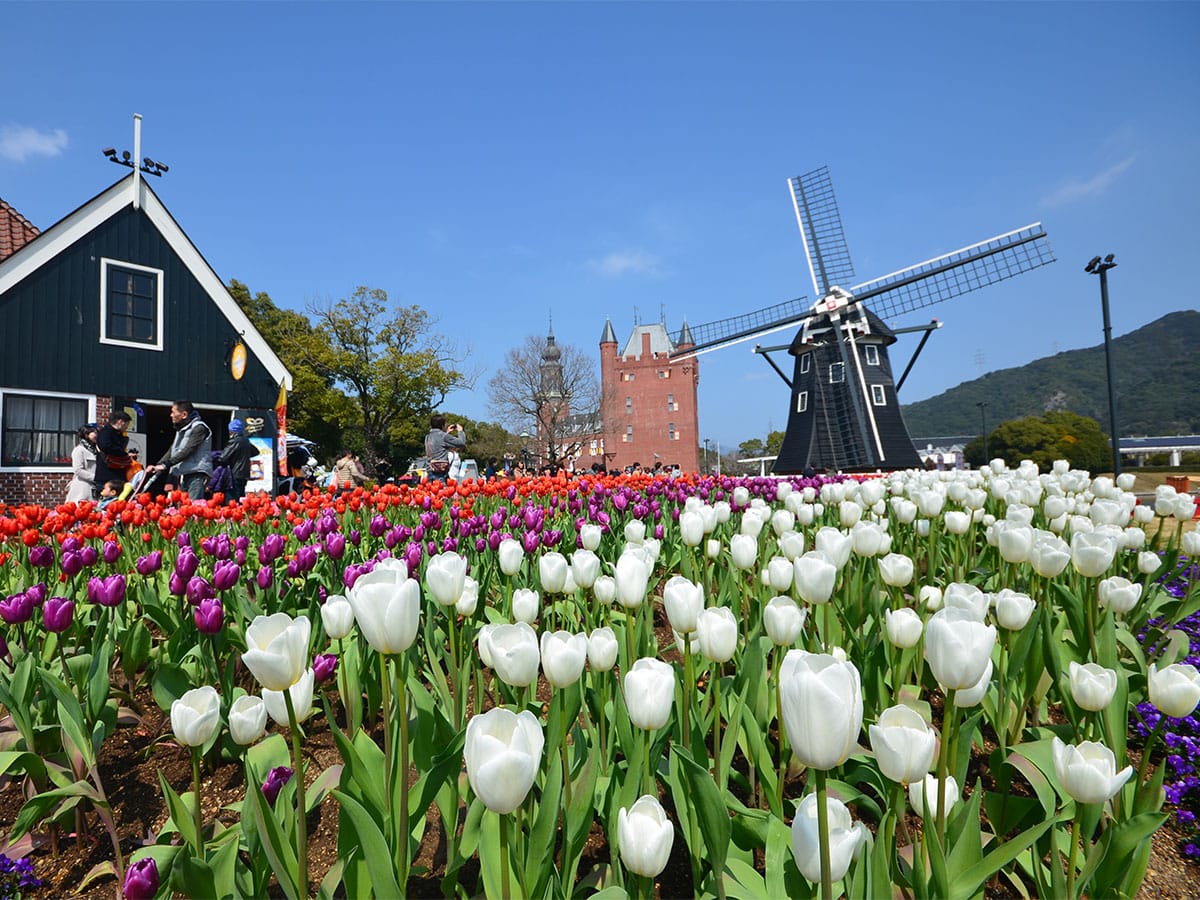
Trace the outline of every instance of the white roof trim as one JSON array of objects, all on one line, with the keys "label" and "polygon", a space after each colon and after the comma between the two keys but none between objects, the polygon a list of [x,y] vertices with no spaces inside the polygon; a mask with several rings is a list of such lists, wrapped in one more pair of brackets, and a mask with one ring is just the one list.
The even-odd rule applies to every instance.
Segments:
[{"label": "white roof trim", "polygon": [[[249,350],[255,354],[276,382],[292,390],[292,375],[228,292],[227,288],[152,190],[147,185],[143,193],[142,209],[229,322],[242,336]],[[132,199],[128,184],[131,174],[56,224],[0,264],[0,294],[4,293],[30,274],[56,257],[68,247],[132,203]]]}]

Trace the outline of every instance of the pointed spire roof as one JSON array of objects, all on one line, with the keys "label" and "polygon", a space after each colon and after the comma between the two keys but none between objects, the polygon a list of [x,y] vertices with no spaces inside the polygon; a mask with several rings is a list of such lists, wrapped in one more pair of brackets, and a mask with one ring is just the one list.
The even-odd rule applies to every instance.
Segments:
[{"label": "pointed spire roof", "polygon": [[686,319],[683,322],[677,343],[678,346],[694,345],[695,343]]},{"label": "pointed spire roof", "polygon": [[600,341],[601,344],[611,343],[616,344],[617,342],[617,338],[610,319],[606,317],[606,323]]}]

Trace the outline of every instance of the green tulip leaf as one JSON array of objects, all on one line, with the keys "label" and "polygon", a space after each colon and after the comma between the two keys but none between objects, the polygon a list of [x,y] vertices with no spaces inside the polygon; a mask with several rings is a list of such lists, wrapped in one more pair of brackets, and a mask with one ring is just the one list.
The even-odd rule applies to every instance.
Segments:
[{"label": "green tulip leaf", "polygon": [[546,779],[528,837],[523,883],[530,887],[531,895],[536,897],[542,894],[553,871],[559,812],[561,807],[563,780],[561,756],[556,753],[547,757]]},{"label": "green tulip leaf", "polygon": [[688,801],[692,804],[707,850],[706,861],[711,870],[718,873],[724,870],[727,857],[731,833],[731,825],[729,815],[716,784],[709,772],[698,764],[680,747],[671,754],[673,759],[678,756],[683,776],[688,788]]},{"label": "green tulip leaf", "polygon": [[1168,817],[1162,813],[1143,813],[1106,828],[1101,838],[1091,849],[1079,877],[1079,885],[1081,889],[1087,888],[1089,896],[1104,897],[1118,895],[1142,842],[1148,842],[1150,837]]},{"label": "green tulip leaf", "polygon": [[392,862],[393,857],[383,833],[374,818],[358,800],[343,791],[333,791],[340,804],[344,822],[350,825],[362,850],[362,855],[370,876],[371,889],[377,896],[390,897],[400,897],[402,892],[395,878],[395,872]]}]

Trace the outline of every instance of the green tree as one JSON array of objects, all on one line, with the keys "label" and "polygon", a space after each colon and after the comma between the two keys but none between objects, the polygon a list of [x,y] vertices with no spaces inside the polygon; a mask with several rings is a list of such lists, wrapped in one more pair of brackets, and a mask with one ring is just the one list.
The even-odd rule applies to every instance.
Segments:
[{"label": "green tree", "polygon": [[[1032,459],[1042,470],[1048,470],[1056,459],[1067,459],[1073,467],[1099,472],[1110,468],[1111,452],[1108,439],[1097,420],[1061,409],[1041,416],[1030,416],[1001,423],[988,437],[989,456],[1002,458],[1010,465],[1016,465],[1023,459]],[[963,449],[968,463],[975,466],[985,463],[982,438],[976,438]]]},{"label": "green tree", "polygon": [[312,325],[303,314],[278,307],[266,292],[251,293],[247,285],[236,280],[230,280],[229,289],[232,297],[292,373],[293,387],[288,396],[288,430],[317,442],[319,456],[323,458],[334,455],[343,445],[342,424],[353,414],[353,406],[345,395],[334,386],[332,377],[317,371],[289,351],[298,340],[312,340]]},{"label": "green tree", "polygon": [[308,313],[315,324],[307,334],[298,334],[290,355],[344,391],[353,405],[353,416],[340,422],[345,430],[356,430],[362,439],[364,462],[368,471],[374,471],[377,459],[409,453],[419,447],[430,415],[452,390],[471,386],[474,378],[460,369],[463,360],[452,342],[432,330],[433,318],[419,306],[392,306],[385,290],[359,286],[351,296],[325,305],[311,305]]}]

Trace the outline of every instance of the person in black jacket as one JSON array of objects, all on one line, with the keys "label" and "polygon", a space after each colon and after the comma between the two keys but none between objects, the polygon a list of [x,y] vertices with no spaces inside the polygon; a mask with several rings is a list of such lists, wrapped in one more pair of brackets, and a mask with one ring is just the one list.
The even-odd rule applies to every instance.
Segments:
[{"label": "person in black jacket", "polygon": [[245,435],[244,423],[239,419],[233,419],[229,425],[230,439],[217,461],[219,465],[228,466],[234,484],[227,497],[228,500],[238,501],[242,499],[250,474],[252,460],[258,455],[258,451]]},{"label": "person in black jacket", "polygon": [[97,452],[94,485],[94,497],[99,500],[102,485],[111,480],[119,480],[123,485],[127,479],[127,468],[132,461],[128,454],[128,437],[125,433],[131,422],[131,416],[123,410],[115,410],[108,418],[108,423],[98,431],[96,439]]}]

